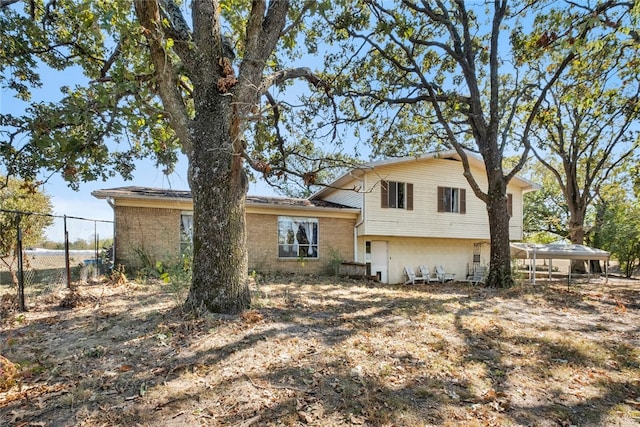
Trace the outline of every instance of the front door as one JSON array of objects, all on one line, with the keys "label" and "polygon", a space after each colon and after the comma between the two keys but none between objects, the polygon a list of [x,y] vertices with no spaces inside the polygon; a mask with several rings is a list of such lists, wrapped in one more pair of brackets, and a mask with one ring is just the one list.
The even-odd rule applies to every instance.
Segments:
[{"label": "front door", "polygon": [[377,276],[379,281],[386,284],[388,283],[388,241],[371,241],[371,274]]}]

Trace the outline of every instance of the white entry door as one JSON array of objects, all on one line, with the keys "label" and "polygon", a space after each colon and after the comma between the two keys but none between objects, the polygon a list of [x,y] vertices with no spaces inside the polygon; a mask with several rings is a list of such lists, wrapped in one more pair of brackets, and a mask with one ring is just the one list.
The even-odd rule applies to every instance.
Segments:
[{"label": "white entry door", "polygon": [[388,241],[371,241],[371,274],[377,276],[379,281],[386,284],[388,283],[388,270],[389,266],[388,261]]}]

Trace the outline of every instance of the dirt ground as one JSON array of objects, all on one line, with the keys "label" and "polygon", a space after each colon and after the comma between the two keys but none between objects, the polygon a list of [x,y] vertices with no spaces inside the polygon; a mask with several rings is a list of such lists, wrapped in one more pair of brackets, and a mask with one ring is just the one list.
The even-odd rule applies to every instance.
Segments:
[{"label": "dirt ground", "polygon": [[356,281],[298,277],[259,278],[252,284],[253,308],[240,316],[209,316],[192,320],[180,310],[181,294],[167,284],[97,282],[80,285],[74,295],[64,291],[38,298],[25,313],[11,311],[7,300],[0,309],[0,426],[395,426],[567,426],[640,426],[640,281],[614,279],[572,285],[541,282],[501,291],[463,284],[391,286]]}]

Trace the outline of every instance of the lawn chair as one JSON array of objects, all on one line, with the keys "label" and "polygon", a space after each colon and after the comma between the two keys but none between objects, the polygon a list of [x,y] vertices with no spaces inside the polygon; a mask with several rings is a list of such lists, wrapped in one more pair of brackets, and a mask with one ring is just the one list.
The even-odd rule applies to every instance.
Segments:
[{"label": "lawn chair", "polygon": [[406,278],[408,279],[404,282],[405,285],[410,283],[415,285],[417,283],[415,282],[420,282],[425,283],[426,278],[421,275],[417,275],[412,266],[405,266],[404,269]]},{"label": "lawn chair", "polygon": [[454,281],[455,279],[455,274],[450,273],[446,273],[443,266],[438,264],[435,268],[435,272],[437,277],[440,282],[444,283],[448,281]]},{"label": "lawn chair", "polygon": [[427,265],[421,265],[420,264],[419,269],[421,276],[425,278],[425,283],[436,282],[434,281],[439,281],[437,275],[431,275],[429,268]]},{"label": "lawn chair", "polygon": [[474,267],[472,273],[467,275],[466,279],[466,283],[467,281],[473,285],[477,285],[480,283],[484,284],[485,282],[485,269],[481,267]]}]

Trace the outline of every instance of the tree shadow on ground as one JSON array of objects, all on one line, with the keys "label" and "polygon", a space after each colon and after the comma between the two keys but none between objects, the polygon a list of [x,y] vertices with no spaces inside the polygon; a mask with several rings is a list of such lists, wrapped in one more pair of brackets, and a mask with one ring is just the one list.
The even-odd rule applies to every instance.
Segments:
[{"label": "tree shadow on ground", "polygon": [[[621,405],[636,400],[640,394],[640,382],[626,376],[623,371],[633,375],[638,372],[640,352],[633,346],[618,342],[615,337],[595,342],[585,340],[576,335],[563,336],[562,334],[547,336],[532,328],[523,328],[522,332],[507,329],[499,324],[490,322],[482,328],[468,326],[476,315],[473,309],[465,308],[456,313],[455,327],[464,338],[468,353],[464,360],[482,363],[486,368],[492,400],[499,401],[498,396],[503,398],[504,416],[518,425],[540,425],[540,420],[554,420],[563,425],[603,425],[610,422],[609,416]],[[513,387],[520,382],[513,378],[524,377],[532,384],[537,383],[543,387],[528,391],[529,397],[519,396],[524,390]],[[547,383],[555,384],[547,388]]]},{"label": "tree shadow on ground", "polygon": [[[126,308],[117,310],[117,295],[102,298],[100,308],[72,310],[1,330],[0,344],[13,337],[13,346],[0,345],[0,352],[34,361],[33,375],[23,382],[29,399],[20,398],[0,405],[0,416],[16,423],[44,422],[50,425],[70,425],[95,422],[116,425],[192,425],[203,422],[213,425],[271,425],[326,425],[523,424],[602,423],[613,409],[639,397],[638,385],[639,359],[638,348],[612,340],[580,342],[563,330],[541,330],[505,316],[510,303],[523,299],[506,291],[479,289],[461,285],[433,286],[363,286],[357,283],[306,285],[279,283],[255,289],[254,309],[237,316],[208,316],[197,319],[188,318],[163,297],[131,292],[126,298]],[[557,311],[556,296],[540,293],[535,296]],[[582,301],[575,299],[578,314],[593,314],[594,308],[581,308]],[[66,331],[77,341],[63,344]],[[53,391],[54,384],[64,384],[66,389]]]}]

